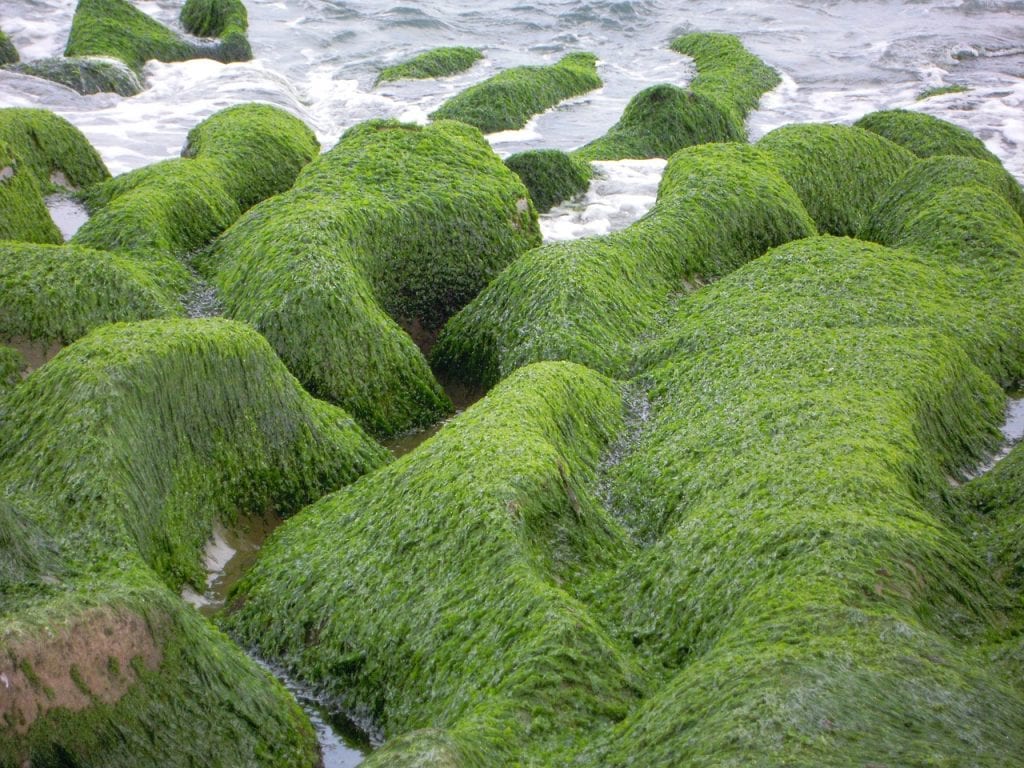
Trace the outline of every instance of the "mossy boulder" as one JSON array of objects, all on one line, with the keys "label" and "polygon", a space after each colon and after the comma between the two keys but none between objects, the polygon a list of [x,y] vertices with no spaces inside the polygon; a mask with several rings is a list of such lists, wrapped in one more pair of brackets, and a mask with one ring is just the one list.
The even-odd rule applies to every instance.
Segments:
[{"label": "mossy boulder", "polygon": [[405,79],[424,79],[444,77],[457,74],[468,69],[483,57],[482,51],[475,48],[458,46],[456,47],[442,47],[431,49],[398,64],[382,69],[377,78],[375,84]]},{"label": "mossy boulder", "polygon": [[760,139],[757,146],[770,155],[782,175],[794,188],[821,232],[836,235],[856,236],[880,198],[897,179],[913,164],[915,157],[911,152],[881,136],[861,128],[826,124],[794,124],[775,129]]},{"label": "mossy boulder", "polygon": [[485,133],[523,128],[531,117],[571,97],[580,95],[600,87],[602,82],[596,71],[596,57],[589,53],[572,53],[550,66],[524,66],[506,70],[454,96],[429,116],[435,120],[447,119],[458,120],[478,128]]},{"label": "mossy boulder", "polygon": [[38,180],[27,165],[23,164],[9,145],[0,140],[0,224],[0,241],[13,240],[35,243],[63,243],[63,236],[51,218]]},{"label": "mossy boulder", "polygon": [[99,155],[82,132],[65,119],[48,110],[31,108],[0,108],[0,142],[6,143],[19,161],[22,169],[35,178],[42,193],[67,188],[83,188],[111,177]]},{"label": "mossy boulder", "polygon": [[129,0],[79,0],[64,54],[69,57],[92,56],[110,57],[122,61],[138,74],[147,60],[173,62],[206,57],[224,61],[236,61],[251,58],[251,52],[244,34],[246,21],[244,5],[237,0],[193,0],[184,6],[189,10],[185,25],[200,24],[210,9],[222,10],[226,21],[223,42],[206,44],[193,43],[136,8]]},{"label": "mossy boulder", "polygon": [[273,510],[285,514],[383,463],[386,452],[367,438],[345,413],[305,394],[259,335],[237,322],[180,320],[108,325],[73,344],[19,385],[4,402],[0,463],[6,498],[0,508],[0,549],[13,552],[13,571],[0,571],[2,672],[8,682],[0,720],[0,765],[51,764],[69,761],[116,766],[218,764],[313,766],[318,761],[313,729],[284,689],[174,594],[183,582],[203,583],[202,549],[214,519],[230,524],[240,515]]},{"label": "mossy boulder", "polygon": [[511,155],[505,159],[505,165],[518,175],[526,187],[537,211],[542,214],[563,201],[587,191],[592,175],[590,164],[558,150],[543,149],[525,151]]},{"label": "mossy boulder", "polygon": [[118,59],[94,57],[56,57],[25,62],[8,67],[12,71],[52,81],[70,88],[83,95],[111,92],[127,97],[136,95],[144,89],[138,74]]},{"label": "mossy boulder", "polygon": [[27,340],[67,344],[81,337],[93,328],[110,322],[176,316],[184,313],[176,292],[167,288],[165,276],[143,261],[116,253],[102,252],[74,245],[59,246],[0,241],[0,339],[17,337]]},{"label": "mossy boulder", "polygon": [[597,374],[568,363],[544,363],[522,369],[415,451],[363,481],[308,508],[275,533],[233,595],[239,608],[224,619],[227,628],[265,657],[287,665],[292,673],[358,712],[371,713],[389,739],[367,765],[410,765],[440,752],[447,765],[566,764],[565,753],[624,715],[644,692],[647,682],[624,645],[614,643],[574,596],[575,586],[594,572],[605,570],[630,550],[595,494],[596,469],[601,455],[622,428],[624,413],[619,386]]},{"label": "mossy boulder", "polygon": [[535,212],[519,179],[505,167],[476,129],[447,120],[423,128],[389,121],[370,121],[348,130],[335,147],[305,168],[290,191],[255,207],[217,241],[203,267],[218,287],[228,315],[247,321],[266,335],[288,366],[312,393],[343,405],[374,433],[391,434],[431,423],[451,408],[411,337],[402,329],[429,334],[473,297],[502,268],[540,240]]},{"label": "mossy boulder", "polygon": [[18,62],[20,58],[16,48],[8,36],[0,29],[0,65],[13,64]]},{"label": "mossy boulder", "polygon": [[619,121],[603,136],[573,152],[578,157],[589,161],[634,158],[669,157],[679,149],[701,143],[746,140],[745,120],[748,113],[756,107],[762,94],[776,86],[779,81],[776,71],[747,51],[736,36],[716,33],[693,33],[675,39],[671,44],[672,50],[691,56],[698,71],[687,90],[666,84],[656,85],[642,91],[632,98]]},{"label": "mossy boulder", "polygon": [[529,252],[501,273],[476,299],[448,322],[432,354],[433,365],[446,376],[478,386],[489,386],[530,361],[562,359],[582,363],[608,375],[626,376],[637,342],[657,329],[660,315],[667,310],[677,294],[726,273],[773,246],[814,233],[814,227],[799,199],[762,152],[744,144],[724,143],[687,148],[672,156],[663,176],[656,205],[644,218],[622,231],[610,235],[547,245]]},{"label": "mossy boulder", "polygon": [[241,0],[186,0],[180,15],[181,22],[186,31],[194,35],[220,39],[217,58],[223,61],[244,61],[252,58],[251,47],[247,38],[248,19],[246,8]]},{"label": "mossy boulder", "polygon": [[889,110],[871,113],[859,119],[854,125],[878,134],[906,148],[919,157],[923,158],[938,155],[954,155],[976,158],[1001,165],[999,159],[987,149],[982,141],[967,130],[936,117],[923,113],[904,110]]}]

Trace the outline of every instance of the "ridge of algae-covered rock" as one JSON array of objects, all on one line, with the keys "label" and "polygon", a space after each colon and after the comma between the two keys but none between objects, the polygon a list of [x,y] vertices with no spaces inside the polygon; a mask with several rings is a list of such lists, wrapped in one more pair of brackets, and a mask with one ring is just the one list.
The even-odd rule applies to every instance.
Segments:
[{"label": "ridge of algae-covered rock", "polygon": [[182,315],[183,311],[176,292],[167,288],[165,276],[145,261],[116,253],[102,252],[74,245],[59,246],[0,241],[0,339],[17,337],[32,341],[68,343],[81,337],[94,327],[112,322]]},{"label": "ridge of algae-covered rock", "polygon": [[0,65],[11,64],[17,63],[20,58],[16,48],[8,36],[0,29]]},{"label": "ridge of algae-covered rock", "polygon": [[215,518],[228,524],[241,514],[290,511],[382,464],[386,451],[368,439],[345,412],[307,396],[258,334],[238,322],[177,320],[108,325],[67,348],[14,389],[4,401],[0,462],[5,497],[0,509],[0,572],[2,622],[0,664],[7,692],[0,704],[0,765],[100,764],[113,766],[223,764],[313,766],[318,758],[312,728],[283,688],[172,593],[184,582],[204,583],[201,552]]},{"label": "ridge of algae-covered rock", "polygon": [[424,127],[372,120],[347,131],[336,146],[305,168],[290,191],[253,208],[217,241],[203,265],[220,291],[228,315],[250,323],[266,335],[291,370],[314,395],[340,403],[371,431],[390,435],[434,422],[451,408],[414,342],[399,326],[430,333],[474,296],[503,267],[540,240],[536,214],[519,179],[503,165],[477,130],[450,120]]},{"label": "ridge of algae-covered rock", "polygon": [[248,24],[247,10],[241,0],[186,0],[180,15],[181,24],[189,33],[202,37],[214,37],[220,39],[217,58],[223,61],[245,61],[252,58],[252,50],[246,35]]},{"label": "ridge of algae-covered rock", "polygon": [[736,36],[716,33],[693,33],[675,39],[670,46],[672,50],[691,56],[698,71],[687,89],[665,84],[655,85],[640,92],[631,99],[619,121],[603,136],[575,151],[574,156],[590,161],[633,158],[670,157],[676,150],[702,143],[746,140],[745,120],[749,112],[756,107],[762,94],[778,85],[779,78],[775,70],[747,51]]},{"label": "ridge of algae-covered rock", "polygon": [[952,155],[972,157],[1001,165],[999,159],[987,149],[982,141],[967,130],[929,114],[904,110],[886,110],[868,114],[858,120],[854,125],[878,134],[904,147],[917,156],[923,158],[938,155]]},{"label": "ridge of algae-covered rock", "polygon": [[122,252],[166,266],[168,277],[181,292],[191,279],[179,260],[213,240],[253,204],[289,187],[303,166],[317,154],[319,146],[310,129],[297,118],[274,106],[259,104],[241,104],[217,112],[190,131],[183,158],[154,163],[92,187],[80,195],[93,214],[72,239],[72,243],[100,250]]},{"label": "ridge of algae-covered rock", "polygon": [[55,57],[25,62],[7,67],[8,70],[52,81],[70,88],[83,95],[111,92],[127,97],[136,95],[144,89],[138,74],[120,60],[111,58],[91,57]]},{"label": "ridge of algae-covered rock", "polygon": [[[1019,183],[1002,166],[971,157],[949,156],[935,156],[919,160],[909,167],[878,200],[871,214],[864,222],[858,237],[893,246],[899,245],[909,222],[920,215],[936,197],[953,188],[971,187],[987,190],[990,194],[1000,196],[1019,217],[1024,217],[1024,194]],[[968,215],[975,209],[969,208],[962,212]]]},{"label": "ridge of algae-covered rock", "polygon": [[111,177],[99,155],[79,129],[63,118],[48,110],[31,108],[0,108],[0,141],[8,144],[23,169],[34,177],[43,193],[62,188],[84,188]]},{"label": "ridge of algae-covered rock", "polygon": [[35,243],[63,243],[63,237],[51,218],[37,179],[15,154],[9,145],[0,140],[0,224],[0,240],[14,240]]},{"label": "ridge of algae-covered rock", "polygon": [[543,214],[562,201],[587,191],[593,171],[588,163],[559,150],[547,149],[525,151],[511,155],[505,159],[505,165],[516,173],[526,187],[537,211]]},{"label": "ridge of algae-covered rock", "polygon": [[877,134],[855,127],[826,124],[792,124],[773,130],[759,140],[756,145],[770,155],[782,176],[792,185],[822,233],[856,236],[878,200],[899,177],[913,164],[915,157],[910,151]]},{"label": "ridge of algae-covered rock", "polygon": [[[236,0],[209,0],[217,8],[226,8],[225,17],[230,20],[225,27],[225,38],[220,42],[207,45],[192,43],[138,9],[127,0],[79,0],[64,54],[69,57],[88,56],[104,56],[121,60],[136,72],[141,72],[146,61],[153,59],[166,62],[173,62],[205,57],[227,62],[250,59],[251,52],[244,34],[245,26],[244,6]],[[185,6],[191,11],[185,26],[202,17],[208,3],[195,4],[194,0]]]},{"label": "ridge of algae-covered rock", "polygon": [[308,508],[280,528],[266,544],[257,563],[233,593],[238,609],[224,618],[228,628],[265,657],[288,665],[293,673],[353,709],[372,714],[388,737],[429,726],[386,744],[367,765],[415,764],[414,756],[441,749],[455,765],[536,764],[567,764],[557,758],[623,716],[641,695],[647,683],[625,647],[614,643],[574,596],[575,587],[591,574],[611,567],[631,549],[595,495],[596,468],[603,453],[624,426],[620,386],[583,367],[567,363],[542,363],[522,369],[415,451],[351,487]]},{"label": "ridge of algae-covered rock", "polygon": [[671,157],[660,186],[657,205],[644,218],[624,230],[605,236],[547,245],[524,254],[493,281],[480,295],[446,325],[431,356],[436,369],[455,379],[479,386],[490,386],[520,366],[542,359],[566,359],[585,364],[607,375],[624,376],[637,342],[657,328],[659,314],[667,310],[676,293],[723,274],[775,245],[814,234],[814,227],[798,198],[762,152],[745,144],[725,143],[686,148]]},{"label": "ridge of algae-covered rock", "polygon": [[457,120],[475,126],[485,133],[523,128],[531,117],[567,99],[601,87],[602,82],[596,71],[596,57],[589,53],[571,53],[551,66],[523,66],[506,70],[454,96],[429,116],[435,120],[448,119]]},{"label": "ridge of algae-covered rock", "polygon": [[383,68],[376,79],[375,84],[404,79],[424,79],[444,77],[457,74],[468,69],[476,62],[484,57],[479,49],[461,46],[455,47],[440,47],[426,51],[398,64]]}]

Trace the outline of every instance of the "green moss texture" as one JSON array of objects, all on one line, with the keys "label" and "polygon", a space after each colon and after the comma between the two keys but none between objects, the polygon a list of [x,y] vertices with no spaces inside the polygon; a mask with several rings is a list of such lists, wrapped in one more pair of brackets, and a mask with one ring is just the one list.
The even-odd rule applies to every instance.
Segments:
[{"label": "green moss texture", "polygon": [[382,69],[376,80],[376,84],[404,79],[424,79],[444,77],[460,73],[468,69],[483,57],[482,51],[475,48],[457,46],[435,48],[424,52],[404,62]]},{"label": "green moss texture", "polygon": [[0,65],[12,64],[18,62],[20,58],[16,48],[8,36],[0,29]]},{"label": "green moss texture", "polygon": [[589,53],[575,53],[565,56],[554,65],[517,67],[502,72],[456,95],[431,114],[433,120],[447,119],[458,120],[476,127],[485,133],[523,128],[531,117],[571,97],[580,95],[600,87],[602,82],[596,71],[596,57]]},{"label": "green moss texture", "polygon": [[39,182],[28,167],[22,163],[8,144],[0,140],[0,208],[4,212],[0,219],[0,240],[14,240],[35,243],[63,243],[63,237],[50,217]]},{"label": "green moss texture", "polygon": [[227,61],[244,61],[252,58],[252,52],[246,34],[248,26],[248,20],[246,8],[241,0],[186,0],[180,15],[180,19],[185,30],[196,36],[220,38],[219,59]]},{"label": "green moss texture", "polygon": [[911,152],[879,135],[861,128],[826,124],[796,124],[781,127],[766,134],[756,145],[771,156],[780,173],[794,188],[822,233],[856,236],[878,199],[899,176],[911,166],[915,158]]},{"label": "green moss texture", "polygon": [[478,386],[490,386],[520,366],[539,360],[573,360],[609,375],[625,376],[639,340],[658,329],[659,319],[679,293],[724,274],[775,245],[814,233],[814,227],[799,199],[762,152],[743,144],[723,143],[687,148],[673,155],[664,174],[655,208],[638,222],[617,233],[565,243],[554,243],[529,252],[504,271],[471,303],[447,324],[431,355],[434,366],[448,377]]},{"label": "green moss texture", "polygon": [[206,57],[227,61],[247,60],[252,55],[245,37],[246,19],[244,6],[236,0],[189,0],[183,10],[183,24],[188,28],[198,28],[217,19],[224,19],[223,40],[210,45],[192,43],[135,7],[129,0],[79,0],[65,52],[67,57],[102,56],[121,60],[136,72],[141,72],[145,62],[152,59],[170,62]]},{"label": "green moss texture", "polygon": [[17,350],[7,346],[0,345],[0,395],[20,381],[20,374],[25,364],[23,357]]},{"label": "green moss texture", "polygon": [[107,92],[112,92],[127,97],[136,95],[143,90],[143,85],[138,75],[125,64],[115,59],[87,57],[57,57],[24,62],[7,68],[13,71],[49,80],[68,87],[83,95]]},{"label": "green moss texture", "polygon": [[518,175],[527,189],[537,211],[543,214],[562,201],[586,192],[593,173],[588,163],[558,150],[541,149],[524,151],[505,158],[505,165]]},{"label": "green moss texture", "polygon": [[4,671],[11,686],[0,726],[0,765],[49,764],[158,765],[231,764],[313,766],[318,760],[311,726],[282,688],[173,593],[185,582],[203,584],[201,551],[213,521],[269,510],[286,513],[383,463],[385,451],[367,438],[344,412],[305,395],[260,336],[237,322],[180,320],[108,325],[72,345],[18,386],[4,402],[0,472],[6,492],[0,511],[0,548],[5,549],[0,580],[4,621],[0,639]]},{"label": "green moss texture", "polygon": [[903,110],[891,110],[871,113],[858,120],[855,125],[878,134],[906,148],[919,157],[928,157],[938,155],[952,155],[972,157],[999,164],[998,158],[987,149],[982,141],[968,131],[953,124],[927,114]]},{"label": "green moss texture", "polygon": [[735,36],[715,33],[693,33],[674,39],[670,48],[694,58],[697,73],[687,90],[666,84],[656,85],[642,91],[632,98],[619,121],[605,135],[574,152],[578,158],[590,161],[635,158],[668,157],[681,148],[703,143],[746,140],[745,120],[749,111],[756,107],[762,94],[776,86],[780,80],[776,72],[746,50]]},{"label": "green moss texture", "polygon": [[314,395],[342,404],[371,431],[392,434],[431,423],[451,408],[406,329],[416,332],[435,330],[521,252],[540,243],[536,214],[519,179],[504,166],[475,128],[447,120],[424,128],[390,121],[369,121],[349,130],[335,147],[305,168],[290,191],[255,207],[217,241],[205,266],[219,290],[229,316],[247,321],[266,335],[287,365]]},{"label": "green moss texture", "polygon": [[109,174],[99,155],[83,134],[68,121],[48,110],[31,108],[0,108],[0,141],[8,145],[22,168],[35,178],[42,193],[63,188],[83,188],[108,178]]}]

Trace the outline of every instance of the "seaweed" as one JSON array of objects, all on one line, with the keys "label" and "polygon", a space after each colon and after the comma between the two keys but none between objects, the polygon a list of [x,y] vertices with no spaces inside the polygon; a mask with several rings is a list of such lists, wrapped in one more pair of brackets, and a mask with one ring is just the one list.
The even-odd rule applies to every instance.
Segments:
[{"label": "seaweed", "polygon": [[917,156],[923,158],[939,155],[951,155],[972,157],[1001,165],[999,159],[987,149],[982,141],[968,131],[953,124],[927,114],[903,110],[888,110],[868,114],[858,120],[854,125],[878,134],[904,147]]},{"label": "seaweed", "polygon": [[336,146],[305,168],[290,191],[253,208],[216,242],[201,266],[218,287],[228,316],[244,320],[264,333],[292,371],[314,395],[342,404],[371,431],[385,436],[432,423],[451,408],[412,339],[401,327],[428,336],[521,252],[541,241],[535,212],[519,179],[500,162],[477,130],[457,122],[443,121],[424,127],[378,120],[360,124],[346,132]]},{"label": "seaweed", "polygon": [[861,128],[826,124],[795,124],[781,127],[766,134],[756,145],[771,156],[781,174],[794,188],[821,232],[836,235],[856,236],[880,197],[888,190],[889,186],[911,166],[915,158],[911,152],[881,136]]},{"label": "seaweed", "polygon": [[16,240],[34,243],[63,243],[63,237],[51,218],[37,179],[28,168],[4,141],[0,139],[0,234],[0,240]]},{"label": "seaweed", "polygon": [[127,97],[136,95],[142,91],[143,85],[138,75],[120,60],[94,57],[54,57],[27,62],[6,67],[12,71],[52,81],[70,88],[81,94],[86,95],[105,92],[112,92]]},{"label": "seaweed", "polygon": [[511,155],[505,159],[505,165],[518,175],[527,189],[537,211],[543,214],[562,201],[583,193],[587,190],[593,172],[589,164],[559,150],[542,149],[525,151]]},{"label": "seaweed", "polygon": [[17,50],[10,38],[0,29],[0,65],[13,64],[18,62],[20,58]]},{"label": "seaweed", "polygon": [[73,245],[59,246],[9,242],[0,242],[0,338],[18,337],[32,341],[57,342],[67,344],[83,336],[92,328],[111,322],[183,315],[177,292],[167,288],[167,277],[144,261],[117,253],[102,252]]},{"label": "seaweed", "polygon": [[67,120],[47,110],[30,108],[0,108],[0,142],[6,143],[18,161],[20,168],[35,178],[41,192],[46,193],[64,188],[83,188],[108,178],[110,175],[99,155],[82,133]]},{"label": "seaweed", "polygon": [[4,345],[0,345],[0,395],[20,381],[21,377],[21,372],[25,365],[24,359],[18,351],[10,347]]},{"label": "seaweed", "polygon": [[[270,511],[285,514],[385,462],[386,451],[368,439],[347,414],[304,393],[259,335],[242,324],[219,320],[166,320],[104,326],[67,348],[14,389],[4,401],[0,464],[6,499],[0,506],[0,547],[17,554],[11,574],[0,570],[3,616],[0,663],[9,694],[0,705],[0,764],[74,762],[117,766],[152,765],[234,764],[311,766],[318,758],[310,724],[284,689],[170,590],[204,581],[201,551],[215,518],[229,524],[240,515]],[[76,676],[95,696],[85,696],[74,682]],[[111,676],[110,657],[115,657],[120,674]],[[33,669],[36,685],[22,670]]]},{"label": "seaweed", "polygon": [[526,253],[501,273],[477,298],[447,323],[432,353],[432,363],[442,375],[476,386],[490,386],[520,366],[539,360],[573,360],[612,376],[627,376],[634,349],[643,336],[656,332],[660,317],[678,294],[724,274],[775,245],[814,233],[814,227],[798,198],[761,151],[743,144],[723,143],[686,148],[672,156],[664,174],[655,208],[639,221],[617,233],[565,243],[554,243]]},{"label": "seaweed", "polygon": [[247,10],[241,0],[186,0],[180,15],[181,22],[186,31],[196,36],[221,38],[216,57],[223,61],[245,61],[252,58],[252,51],[246,35],[248,24]]},{"label": "seaweed", "polygon": [[405,79],[424,79],[444,77],[457,74],[470,68],[474,63],[483,58],[482,52],[476,48],[456,46],[458,47],[440,47],[426,51],[396,65],[389,66],[381,70],[376,79],[375,84]]},{"label": "seaweed", "polygon": [[449,119],[458,120],[478,128],[484,133],[523,128],[531,117],[573,96],[577,96],[600,87],[602,82],[596,71],[596,57],[589,53],[571,53],[549,67],[525,66],[506,70],[452,97],[430,115],[433,120]]},{"label": "seaweed", "polygon": [[954,93],[963,93],[972,90],[964,84],[949,84],[951,85],[940,86],[929,88],[918,94],[915,100],[919,101],[943,95]]},{"label": "seaweed", "polygon": [[121,60],[137,73],[141,73],[145,62],[153,59],[166,62],[174,62],[206,57],[226,62],[251,59],[251,51],[245,35],[246,16],[244,6],[236,0],[211,0],[207,3],[186,2],[188,12],[185,25],[196,24],[198,29],[209,17],[225,18],[224,37],[219,43],[205,44],[192,43],[135,7],[127,0],[79,0],[64,54],[69,57],[90,56],[110,57]]},{"label": "seaweed", "polygon": [[[628,545],[593,493],[598,460],[624,423],[619,386],[593,372],[569,363],[542,363],[523,368],[416,450],[360,482],[305,509],[273,534],[255,565],[232,594],[238,608],[224,617],[224,625],[241,640],[351,709],[372,713],[390,740],[368,760],[369,765],[415,765],[415,756],[440,752],[457,765],[567,764],[555,757],[624,715],[647,686],[627,649],[613,642],[573,596],[575,585],[627,555]],[[391,735],[429,726],[391,742]]]}]

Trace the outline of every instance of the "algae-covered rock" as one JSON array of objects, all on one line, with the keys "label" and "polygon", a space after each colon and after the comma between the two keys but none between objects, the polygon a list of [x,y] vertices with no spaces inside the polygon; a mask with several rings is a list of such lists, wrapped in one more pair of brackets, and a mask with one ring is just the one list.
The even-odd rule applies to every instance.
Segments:
[{"label": "algae-covered rock", "polygon": [[525,151],[511,155],[505,159],[505,165],[518,175],[526,187],[537,211],[543,214],[562,201],[587,191],[592,174],[589,164],[559,150],[542,149]]},{"label": "algae-covered rock", "polygon": [[0,29],[0,65],[11,64],[18,62],[20,58],[16,48],[8,36]]},{"label": "algae-covered rock", "polygon": [[469,69],[474,63],[483,58],[482,52],[476,48],[456,46],[435,48],[424,52],[408,60],[381,70],[375,84],[403,79],[423,79],[443,77],[453,75]]},{"label": "algae-covered rock", "polygon": [[[12,387],[21,379],[20,374],[25,365],[24,357],[16,349],[0,344],[0,394]],[[0,540],[9,540],[13,537],[5,530],[0,533]]]},{"label": "algae-covered rock", "polygon": [[724,274],[775,245],[812,234],[815,229],[799,199],[762,152],[743,144],[727,143],[691,147],[673,155],[663,176],[656,206],[640,221],[612,235],[546,245],[524,255],[498,276],[480,295],[446,325],[431,356],[435,366],[449,377],[475,385],[490,386],[520,366],[540,359],[564,359],[582,363],[609,375],[626,376],[633,351],[639,340],[656,329],[659,315],[667,309],[674,295]]},{"label": "algae-covered rock", "polygon": [[429,116],[434,120],[453,119],[475,126],[485,133],[523,128],[531,117],[573,96],[577,96],[600,87],[602,82],[596,71],[596,57],[589,53],[574,53],[566,56],[553,65],[540,67],[534,66],[517,67],[502,72],[456,95]]},{"label": "algae-covered rock", "polygon": [[963,486],[960,496],[977,515],[975,546],[981,558],[989,564],[994,578],[1012,589],[1019,595],[1024,594],[1024,447],[1018,446],[984,475]]},{"label": "algae-covered rock", "polygon": [[903,110],[888,110],[871,113],[859,119],[854,125],[878,134],[906,148],[919,157],[923,158],[938,155],[952,155],[972,157],[1001,165],[998,158],[986,148],[983,142],[968,131],[953,124],[927,114]]},{"label": "algae-covered rock", "polygon": [[63,243],[63,237],[50,216],[38,180],[27,165],[23,163],[10,146],[0,138],[0,240],[15,240],[33,243]]},{"label": "algae-covered rock", "polygon": [[228,315],[249,322],[266,335],[287,365],[312,393],[343,405],[374,433],[395,433],[433,422],[450,407],[419,351],[398,323],[415,332],[432,332],[476,294],[501,268],[540,241],[536,214],[520,181],[503,165],[476,129],[452,121],[421,127],[389,121],[370,121],[349,130],[334,148],[303,169],[293,189],[254,208],[216,242],[205,266],[218,287]]},{"label": "algae-covered rock", "polygon": [[629,158],[668,157],[681,148],[701,143],[746,140],[745,118],[756,107],[762,94],[776,86],[779,81],[776,71],[744,49],[739,39],[731,35],[712,33],[693,33],[674,39],[670,48],[694,58],[697,73],[686,90],[665,83],[645,89],[632,98],[619,121],[602,137],[577,150],[574,155],[587,160],[615,160]]},{"label": "algae-covered rock", "polygon": [[825,124],[794,124],[775,129],[764,136],[756,145],[770,155],[783,177],[792,185],[822,233],[856,236],[879,199],[888,189],[915,161],[912,153],[879,135],[860,128]]},{"label": "algae-covered rock", "polygon": [[244,61],[252,58],[252,51],[246,35],[248,24],[247,11],[241,0],[186,0],[181,12],[180,17],[183,26],[189,33],[202,37],[213,37],[221,39],[216,58],[225,61]]},{"label": "algae-covered rock", "polygon": [[236,61],[251,58],[251,51],[245,38],[246,19],[244,6],[237,0],[210,0],[185,3],[188,10],[186,25],[201,25],[208,14],[216,10],[225,21],[223,41],[206,45],[190,42],[134,6],[127,0],[79,0],[65,52],[68,57],[92,56],[111,57],[122,61],[138,74],[147,60],[170,62],[207,57],[223,61]]},{"label": "algae-covered rock", "polygon": [[[304,510],[271,536],[254,567],[234,591],[238,610],[226,617],[227,628],[266,657],[287,664],[293,673],[356,711],[372,713],[389,740],[368,765],[411,765],[441,755],[445,765],[568,764],[565,752],[627,713],[647,683],[626,645],[613,641],[574,596],[580,581],[613,565],[631,549],[594,494],[598,459],[624,425],[619,386],[595,373],[568,363],[544,363],[522,369],[418,449],[361,482]],[[431,725],[392,741],[390,736]]]},{"label": "algae-covered rock", "polygon": [[317,154],[318,144],[311,131],[300,120],[276,107],[259,104],[243,104],[221,110],[191,130],[183,158],[146,166],[90,188],[82,196],[92,214],[71,241],[90,248],[128,253],[136,257],[166,263],[170,272],[177,266],[179,290],[188,285],[188,275],[177,261],[206,244],[230,226],[250,205],[289,187],[302,167]]},{"label": "algae-covered rock", "polygon": [[48,110],[29,108],[0,108],[0,141],[7,144],[18,160],[21,168],[36,179],[42,193],[62,188],[83,188],[108,178],[110,175],[99,155],[82,133],[68,121]]},{"label": "algae-covered rock", "polygon": [[123,255],[74,246],[35,245],[15,242],[0,242],[0,339],[16,337],[31,341],[69,343],[79,338],[95,327],[111,322],[182,315],[183,311],[176,292],[168,289],[166,277],[146,262]]},{"label": "algae-covered rock", "polygon": [[[1024,217],[1024,192],[1015,178],[999,165],[975,158],[954,156],[934,156],[916,162],[898,178],[878,201],[869,217],[865,220],[858,236],[889,245],[899,245],[903,241],[905,229],[909,222],[931,206],[936,197],[953,188],[971,187],[986,190],[991,194],[1000,196],[1018,216]],[[967,215],[976,210],[980,212],[985,209],[973,207],[957,215]]]},{"label": "algae-covered rock", "polygon": [[184,582],[203,583],[202,548],[215,518],[229,524],[239,515],[275,510],[284,514],[382,463],[385,451],[367,438],[345,413],[306,395],[260,336],[243,325],[224,321],[153,321],[105,326],[70,347],[23,382],[7,397],[0,438],[0,474],[6,493],[0,508],[0,549],[12,568],[0,569],[0,669],[7,693],[0,703],[0,765],[99,764],[114,766],[171,766],[227,764],[313,766],[318,759],[312,728],[286,691],[173,593]]},{"label": "algae-covered rock", "polygon": [[49,80],[66,86],[84,95],[106,92],[112,92],[126,97],[136,95],[142,91],[143,86],[138,74],[118,59],[94,57],[55,57],[18,64],[7,68],[13,71]]}]

